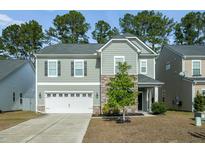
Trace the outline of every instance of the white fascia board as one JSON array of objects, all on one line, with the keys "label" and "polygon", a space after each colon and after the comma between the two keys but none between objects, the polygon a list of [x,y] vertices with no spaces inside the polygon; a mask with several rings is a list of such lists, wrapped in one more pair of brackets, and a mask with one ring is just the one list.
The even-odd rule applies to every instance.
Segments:
[{"label": "white fascia board", "polygon": [[54,85],[58,86],[59,84],[59,86],[64,85],[80,85],[81,86],[86,85],[84,86],[91,85],[100,85],[100,82],[38,82],[37,85],[52,85],[50,86]]},{"label": "white fascia board", "polygon": [[128,38],[135,38],[137,40],[149,49],[153,54],[157,55],[159,55],[155,52],[147,45],[137,37],[125,37]]},{"label": "white fascia board", "polygon": [[163,85],[165,83],[162,82],[158,83],[146,82],[138,82],[139,85],[150,85],[148,84],[153,85]]},{"label": "white fascia board", "polygon": [[102,52],[103,49],[107,46],[113,41],[126,41],[137,50],[137,52],[141,53],[140,52],[140,49],[130,41],[127,39],[112,39],[110,40],[104,45],[99,49],[98,48],[97,52]]}]

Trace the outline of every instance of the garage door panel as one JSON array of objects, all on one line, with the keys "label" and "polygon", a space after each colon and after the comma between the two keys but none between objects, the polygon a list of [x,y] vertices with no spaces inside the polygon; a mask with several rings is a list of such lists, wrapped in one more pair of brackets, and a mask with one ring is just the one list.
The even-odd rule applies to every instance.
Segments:
[{"label": "garage door panel", "polygon": [[[57,93],[56,91],[55,95],[56,94],[54,98],[52,93],[47,93],[45,97],[46,112],[49,113],[92,113],[93,109],[93,101],[92,94],[87,92],[76,93]],[[50,95],[47,95],[48,94]],[[50,97],[47,97],[48,96]]]}]

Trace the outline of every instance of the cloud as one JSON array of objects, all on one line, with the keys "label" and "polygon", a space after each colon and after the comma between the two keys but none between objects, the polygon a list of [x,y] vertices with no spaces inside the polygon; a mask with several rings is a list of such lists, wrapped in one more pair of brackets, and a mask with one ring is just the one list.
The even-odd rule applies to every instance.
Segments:
[{"label": "cloud", "polygon": [[0,14],[0,25],[2,26],[6,26],[14,24],[20,24],[24,21],[15,20],[8,16],[9,15],[4,14]]}]

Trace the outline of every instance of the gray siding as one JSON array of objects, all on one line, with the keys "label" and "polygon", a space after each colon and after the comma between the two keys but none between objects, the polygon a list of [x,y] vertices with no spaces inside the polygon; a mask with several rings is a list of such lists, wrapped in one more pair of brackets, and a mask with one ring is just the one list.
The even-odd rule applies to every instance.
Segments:
[{"label": "gray siding", "polygon": [[141,53],[146,54],[150,54],[150,52],[143,46],[142,45],[142,44],[135,39],[130,39],[132,43],[136,45],[141,51]]},{"label": "gray siding", "polygon": [[[47,86],[43,85],[44,86],[38,86],[38,94],[42,93],[41,94],[41,98],[40,99],[38,95],[38,105],[40,106],[44,106],[45,104],[44,99],[45,95],[45,91],[93,91],[93,94],[94,106],[100,106],[100,86],[94,85],[74,85],[70,86],[72,85],[67,86],[69,85],[61,86],[55,86],[51,85]],[[96,96],[97,92],[98,94],[98,99]]]},{"label": "gray siding", "polygon": [[[35,74],[33,68],[29,65],[31,64],[26,64],[23,66],[18,70],[4,79],[0,81],[0,110],[5,111],[17,110],[21,110],[22,108],[22,104],[20,104],[19,96],[21,92],[22,93],[24,98],[24,95],[28,90],[32,88],[34,89],[35,83]],[[13,92],[15,92],[16,100],[17,101],[13,102]],[[35,97],[34,95],[33,97]]]},{"label": "gray siding", "polygon": [[[62,58],[46,58],[42,59],[42,58],[37,60],[38,77],[37,78],[38,82],[99,82],[100,74],[100,63],[98,59],[85,59],[83,60],[87,61],[87,76],[81,77],[80,78],[78,77],[71,76],[71,61],[73,61],[75,59],[80,59],[76,57],[76,58],[69,59],[69,58],[64,59]],[[48,60],[49,59],[53,59],[60,60],[61,64],[61,75],[57,77],[49,77],[45,76],[44,69],[44,62]]]},{"label": "gray siding", "polygon": [[139,57],[138,66],[139,73],[138,71],[139,75],[140,73],[140,59],[146,59],[147,61],[147,74],[145,74],[145,75],[154,79],[155,79],[155,58],[149,57]]},{"label": "gray siding", "polygon": [[102,64],[102,75],[114,75],[114,56],[123,56],[125,57],[125,61],[130,65],[131,65],[131,69],[129,71],[130,74],[132,74],[136,75],[137,73],[137,63],[138,55],[136,51],[126,42],[113,42],[103,50],[101,54]]}]

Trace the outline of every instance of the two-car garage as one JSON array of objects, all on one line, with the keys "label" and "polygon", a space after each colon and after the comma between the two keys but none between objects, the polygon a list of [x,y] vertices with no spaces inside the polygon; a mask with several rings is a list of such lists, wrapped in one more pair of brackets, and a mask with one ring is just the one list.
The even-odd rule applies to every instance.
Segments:
[{"label": "two-car garage", "polygon": [[93,92],[89,91],[78,92],[74,91],[70,92],[71,91],[66,92],[66,91],[54,91],[50,92],[45,92],[45,112],[48,113],[92,113],[93,111]]}]

